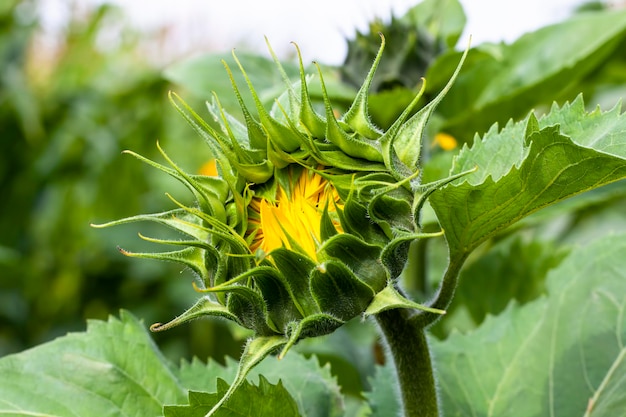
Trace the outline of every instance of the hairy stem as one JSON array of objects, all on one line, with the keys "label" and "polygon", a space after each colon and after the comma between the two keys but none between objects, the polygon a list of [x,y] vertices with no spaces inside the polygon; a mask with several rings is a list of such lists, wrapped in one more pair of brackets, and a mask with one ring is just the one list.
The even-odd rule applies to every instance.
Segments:
[{"label": "hairy stem", "polygon": [[419,326],[415,321],[410,319],[414,313],[407,309],[392,309],[377,314],[376,319],[388,346],[394,363],[401,394],[403,417],[439,417],[437,394],[433,369],[430,354],[425,334],[424,328]]}]

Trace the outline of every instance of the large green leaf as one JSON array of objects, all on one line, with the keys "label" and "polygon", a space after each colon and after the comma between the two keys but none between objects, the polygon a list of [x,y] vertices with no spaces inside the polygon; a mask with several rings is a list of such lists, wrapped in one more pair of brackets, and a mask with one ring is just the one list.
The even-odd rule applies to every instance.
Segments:
[{"label": "large green leaf", "polygon": [[397,384],[395,370],[392,365],[388,363],[384,366],[377,366],[374,377],[370,380],[372,389],[364,394],[366,398],[371,411],[369,417],[383,417],[400,415],[401,406],[399,397],[397,391]]},{"label": "large green leaf", "polygon": [[0,359],[0,414],[8,416],[96,416],[115,415],[140,416],[161,415],[162,405],[185,401],[185,394],[141,323],[126,312],[122,312],[120,319],[110,318],[108,322],[90,321],[86,332],[70,334],[32,349]]},{"label": "large green leaf", "polygon": [[[297,405],[280,381],[275,385],[270,384],[264,377],[260,376],[258,386],[253,385],[246,381],[242,385],[213,416],[218,417],[300,417]],[[164,408],[164,417],[204,417],[219,400],[224,396],[228,389],[228,384],[220,378],[217,382],[217,393],[211,393],[190,391],[189,396],[189,405],[181,406],[168,406]]]},{"label": "large green leaf", "polygon": [[[253,381],[262,376],[270,383],[276,384],[280,381],[295,400],[303,417],[338,417],[343,415],[341,395],[337,383],[331,374],[328,366],[320,367],[318,360],[314,357],[307,359],[295,352],[291,352],[280,360],[273,356],[268,357],[251,370],[247,377],[248,381]],[[184,362],[176,372],[177,376],[184,387],[192,391],[202,391],[213,392],[217,389],[216,378],[223,378],[230,383],[234,379],[237,369],[237,364],[234,360],[226,358],[226,366],[222,366],[213,361],[206,364],[196,359],[191,362]]]},{"label": "large green leaf", "polygon": [[466,416],[492,416],[513,415],[517,417],[566,416],[612,417],[622,415],[626,409],[626,239],[626,235],[616,235],[578,249],[548,275],[546,296],[520,307],[514,303],[498,317],[491,316],[475,331],[466,335],[455,333],[444,341],[430,340],[436,360],[445,415]]},{"label": "large green leaf", "polygon": [[[495,121],[503,123],[509,119],[523,116],[530,109],[541,104],[547,104],[597,69],[613,52],[626,37],[626,11],[607,11],[577,15],[561,23],[545,27],[523,36],[512,44],[482,45],[472,50],[468,62],[451,91],[438,108],[438,113],[446,119],[444,128],[468,140],[474,132],[483,132]],[[444,56],[430,68],[427,78],[430,84],[428,92],[437,92],[445,83],[459,59],[457,53]]]},{"label": "large green leaf", "polygon": [[[276,342],[267,338],[255,339],[256,348],[246,348],[247,358],[240,371],[236,362],[229,360],[226,368],[215,366],[200,366],[197,361],[174,368],[162,357],[146,330],[145,326],[127,312],[122,311],[120,319],[110,318],[108,322],[90,321],[86,332],[71,334],[27,351],[0,359],[0,414],[10,416],[44,415],[57,417],[84,415],[161,415],[164,406],[171,405],[166,415],[193,415],[186,412],[213,407],[227,391],[216,379],[221,378],[239,385],[225,404],[228,414],[221,410],[215,415],[245,415],[250,405],[241,399],[263,395],[267,413],[257,415],[271,415],[272,410],[279,410],[284,415],[312,417],[341,416],[342,409],[339,389],[328,368],[321,368],[315,358],[305,359],[295,353],[286,357],[282,367],[274,357],[268,358],[244,380],[250,364],[256,360],[253,356],[265,357],[265,351],[272,350]],[[252,379],[260,379],[259,385],[251,385]],[[196,408],[183,406],[191,401]],[[285,388],[280,381],[284,374]],[[187,390],[193,391],[187,400]],[[201,390],[211,393],[197,393]]]},{"label": "large green leaf", "polygon": [[330,334],[324,336],[300,340],[294,350],[300,354],[317,357],[321,363],[327,364],[323,369],[327,369],[327,365],[331,367],[332,373],[337,378],[337,382],[341,387],[341,391],[345,396],[360,396],[369,386],[369,378],[374,374],[377,355],[383,353],[373,347],[379,338],[378,331],[373,322],[368,320],[364,321],[359,317],[348,322]]},{"label": "large green leaf", "polygon": [[531,115],[526,121],[508,124],[502,131],[492,128],[481,141],[477,139],[471,148],[464,148],[456,159],[452,171],[453,175],[476,166],[476,172],[452,183],[432,195],[430,201],[444,230],[453,262],[462,259],[480,243],[529,214],[566,198],[626,177],[626,118],[620,112],[619,106],[608,112],[595,111],[586,114],[581,97],[573,103],[560,108],[554,107],[550,114],[538,121]]},{"label": "large green leaf", "polygon": [[559,264],[568,253],[568,249],[557,247],[554,243],[521,238],[518,233],[499,242],[463,267],[453,301],[448,309],[445,317],[429,330],[439,337],[445,337],[451,329],[473,329],[490,314],[498,314],[504,310],[512,299],[524,304],[539,297],[545,290],[545,280],[547,272]]}]

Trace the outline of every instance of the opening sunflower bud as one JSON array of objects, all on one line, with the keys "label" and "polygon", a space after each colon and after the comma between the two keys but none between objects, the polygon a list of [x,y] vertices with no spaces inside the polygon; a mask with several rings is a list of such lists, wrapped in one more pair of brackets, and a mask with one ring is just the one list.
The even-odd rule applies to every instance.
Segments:
[{"label": "opening sunflower bud", "polygon": [[285,80],[286,94],[269,110],[265,109],[244,69],[236,58],[255,103],[257,119],[246,106],[230,69],[226,66],[242,110],[242,121],[226,113],[216,98],[207,107],[215,123],[208,123],[175,94],[171,95],[172,102],[186,120],[205,139],[217,164],[195,175],[186,173],[161,151],[169,167],[134,154],[130,154],[183,182],[196,198],[196,205],[189,207],[174,201],[178,208],[162,213],[135,216],[101,225],[107,226],[137,221],[153,221],[173,228],[186,237],[182,240],[145,239],[153,242],[177,246],[183,249],[159,253],[136,253],[124,251],[125,255],[179,262],[193,271],[197,277],[194,287],[203,295],[196,304],[169,323],[152,325],[152,331],[160,331],[200,317],[213,316],[229,319],[255,332],[241,359],[240,371],[226,395],[209,414],[213,413],[243,381],[248,371],[268,354],[280,350],[281,357],[300,339],[330,333],[352,318],[377,314],[389,309],[406,308],[442,313],[422,306],[404,297],[398,287],[398,279],[406,263],[410,242],[441,235],[422,233],[419,221],[425,199],[433,192],[460,175],[427,184],[420,183],[420,154],[426,122],[458,73],[433,101],[420,110],[414,111],[424,88],[387,131],[383,132],[371,123],[368,113],[368,91],[384,48],[384,37],[374,63],[350,107],[340,117],[333,109],[318,66],[324,111],[319,115],[308,92],[307,79],[300,57],[300,81],[294,84],[274,56],[278,70]]}]

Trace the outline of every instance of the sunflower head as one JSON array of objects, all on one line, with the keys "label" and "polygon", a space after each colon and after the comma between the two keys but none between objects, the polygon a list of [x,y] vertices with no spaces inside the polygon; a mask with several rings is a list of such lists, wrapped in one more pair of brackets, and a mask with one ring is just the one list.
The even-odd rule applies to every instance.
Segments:
[{"label": "sunflower head", "polygon": [[241,373],[231,388],[236,387],[254,363],[279,348],[282,355],[300,339],[329,333],[354,317],[371,315],[390,308],[425,308],[401,295],[397,280],[406,263],[409,244],[416,240],[437,235],[422,233],[420,225],[420,210],[430,194],[454,177],[423,185],[420,179],[420,153],[426,121],[453,81],[430,103],[420,109],[416,108],[424,87],[391,127],[384,132],[371,123],[368,113],[368,92],[384,48],[384,38],[375,60],[352,104],[343,115],[337,115],[325,89],[322,73],[318,68],[323,99],[322,112],[317,111],[308,92],[307,77],[300,57],[300,80],[290,81],[276,58],[277,69],[285,80],[285,92],[269,110],[264,107],[244,69],[236,58],[255,103],[255,109],[247,109],[229,67],[225,64],[242,111],[240,119],[225,113],[216,96],[207,106],[210,117],[207,122],[175,94],[170,95],[172,102],[186,120],[204,139],[215,158],[215,163],[196,175],[184,172],[161,150],[168,166],[131,154],[183,182],[195,196],[197,204],[191,208],[175,201],[179,208],[161,213],[136,216],[101,225],[105,226],[136,221],[154,221],[173,228],[185,237],[181,240],[144,239],[183,248],[163,253],[135,253],[123,251],[126,255],[177,261],[189,267],[197,277],[194,286],[201,296],[198,302],[180,316],[165,324],[156,323],[150,329],[160,331],[202,316],[223,316],[255,332],[242,359]]}]

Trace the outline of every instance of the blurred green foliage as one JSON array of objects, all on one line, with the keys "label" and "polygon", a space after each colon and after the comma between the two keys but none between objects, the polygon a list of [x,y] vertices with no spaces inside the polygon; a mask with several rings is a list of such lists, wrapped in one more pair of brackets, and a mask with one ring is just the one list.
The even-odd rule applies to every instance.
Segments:
[{"label": "blurred green foliage", "polygon": [[[194,295],[190,285],[191,277],[175,266],[126,259],[115,250],[117,244],[128,242],[136,230],[97,231],[89,224],[142,212],[161,211],[168,201],[163,194],[173,184],[162,184],[167,178],[147,174],[149,169],[132,158],[121,156],[121,150],[130,149],[148,156],[155,155],[157,139],[167,149],[172,140],[179,141],[175,158],[195,170],[211,156],[207,153],[186,151],[182,144],[190,137],[189,146],[198,145],[195,137],[167,101],[167,91],[171,88],[158,67],[141,54],[139,35],[123,25],[120,10],[105,5],[84,16],[73,15],[56,45],[41,37],[35,1],[3,1],[0,11],[0,139],[0,349],[0,355],[22,350],[68,332],[84,329],[85,318],[105,318],[122,307],[131,310],[149,323],[169,318],[173,311],[182,311]],[[204,355],[234,347],[232,343],[214,347],[210,341],[228,330],[220,324],[203,323],[157,337],[164,350],[178,356],[192,352]],[[115,41],[102,42],[104,36]]]}]

